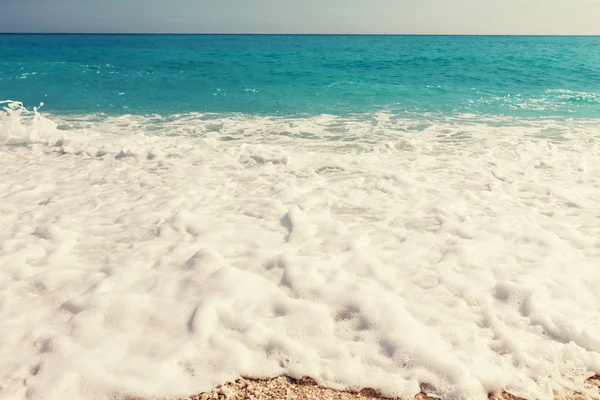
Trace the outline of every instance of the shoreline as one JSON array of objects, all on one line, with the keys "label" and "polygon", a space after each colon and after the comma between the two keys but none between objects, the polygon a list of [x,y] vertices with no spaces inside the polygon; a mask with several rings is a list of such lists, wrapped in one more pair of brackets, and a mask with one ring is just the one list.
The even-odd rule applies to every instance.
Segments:
[{"label": "shoreline", "polygon": [[[357,392],[337,390],[318,385],[314,379],[307,376],[300,379],[296,379],[286,376],[280,376],[275,378],[265,379],[237,378],[234,382],[227,382],[214,388],[210,391],[197,394],[182,398],[176,400],[278,400],[282,399],[301,400],[401,400],[403,399],[384,397],[379,391],[369,388],[365,388]],[[556,394],[555,400],[600,400],[600,373],[585,380],[585,385],[592,393]],[[489,395],[488,400],[535,400],[518,397],[508,392],[503,392]],[[414,400],[441,400],[437,397],[431,396],[423,391],[414,397]],[[149,400],[133,396],[126,396],[115,400]]]},{"label": "shoreline", "polygon": [[[280,376],[272,379],[259,379],[239,378],[234,382],[227,382],[216,387],[213,390],[177,400],[276,400],[283,399],[306,400],[403,400],[400,398],[392,398],[383,396],[379,391],[369,388],[364,388],[358,392],[337,390],[318,385],[314,378],[306,377],[296,379],[285,376]],[[585,381],[585,386],[596,392],[589,397],[584,393],[574,393],[570,395],[557,395],[554,399],[569,400],[600,400],[600,374],[596,374]],[[505,391],[501,393],[488,395],[489,400],[534,400],[519,397]],[[428,394],[423,390],[415,396],[413,400],[439,400],[439,398]]]}]

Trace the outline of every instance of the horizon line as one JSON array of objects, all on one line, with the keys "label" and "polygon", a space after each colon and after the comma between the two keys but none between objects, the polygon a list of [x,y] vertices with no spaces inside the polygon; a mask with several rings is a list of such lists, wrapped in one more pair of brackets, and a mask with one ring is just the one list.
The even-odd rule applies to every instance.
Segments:
[{"label": "horizon line", "polygon": [[504,37],[508,36],[525,37],[600,37],[600,34],[546,34],[542,33],[538,34],[522,33],[221,33],[199,32],[0,32],[0,35],[133,35],[153,35],[157,36],[161,35],[202,36],[497,36]]}]

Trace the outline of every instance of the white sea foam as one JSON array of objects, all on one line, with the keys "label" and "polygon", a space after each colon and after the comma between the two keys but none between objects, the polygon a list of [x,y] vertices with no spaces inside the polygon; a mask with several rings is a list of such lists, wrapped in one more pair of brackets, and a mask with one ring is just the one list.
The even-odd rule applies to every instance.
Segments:
[{"label": "white sea foam", "polygon": [[403,120],[381,113],[369,118],[318,117],[302,119],[193,115],[141,117],[83,116],[67,120],[49,119],[11,103],[0,123],[0,399],[88,399],[121,394],[142,396],[189,395],[238,376],[311,375],[320,383],[337,388],[373,387],[408,399],[425,386],[430,393],[451,398],[485,399],[489,392],[504,390],[529,398],[550,399],[554,391],[584,390],[583,380],[600,369],[600,184],[600,149],[598,121],[451,121]]}]

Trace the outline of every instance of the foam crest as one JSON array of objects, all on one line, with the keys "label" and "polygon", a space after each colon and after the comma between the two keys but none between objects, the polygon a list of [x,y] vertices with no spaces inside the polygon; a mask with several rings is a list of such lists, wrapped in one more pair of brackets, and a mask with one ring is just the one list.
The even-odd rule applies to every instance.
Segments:
[{"label": "foam crest", "polygon": [[45,103],[40,103],[39,107],[34,107],[32,112],[28,111],[21,102],[9,100],[0,101],[5,113],[0,119],[0,140],[3,140],[5,145],[16,146],[34,144],[43,144],[50,145],[56,143],[60,138],[54,122],[46,118],[39,113],[39,110]]},{"label": "foam crest", "polygon": [[238,376],[311,375],[320,383],[337,388],[375,387],[388,395],[409,398],[425,387],[430,394],[452,398],[486,399],[488,394],[504,390],[528,398],[550,399],[556,391],[584,391],[583,380],[600,370],[600,279],[596,271],[600,256],[600,230],[596,215],[600,205],[600,147],[598,124],[595,120],[550,121],[462,118],[444,120],[399,118],[382,112],[373,116],[285,118],[195,114],[172,116],[51,116],[25,110],[12,101],[0,119],[0,259],[0,367],[0,398],[44,400],[106,398],[117,395],[172,396],[192,394]]}]

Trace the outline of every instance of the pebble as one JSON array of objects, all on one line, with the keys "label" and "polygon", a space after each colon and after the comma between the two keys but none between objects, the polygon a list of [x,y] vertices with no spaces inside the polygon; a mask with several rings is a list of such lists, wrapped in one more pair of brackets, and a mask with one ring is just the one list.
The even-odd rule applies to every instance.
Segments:
[{"label": "pebble", "polygon": [[221,387],[220,392],[222,394],[227,398],[225,399],[230,399],[233,395],[233,391],[230,389],[226,387]]}]

